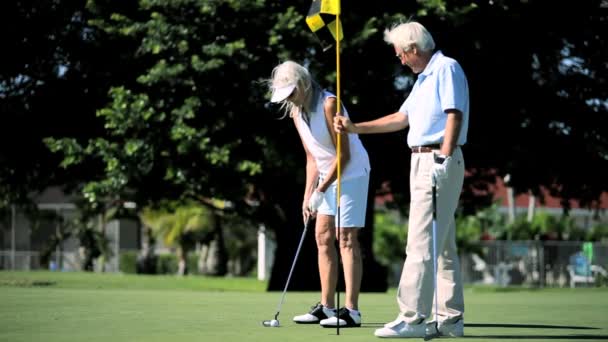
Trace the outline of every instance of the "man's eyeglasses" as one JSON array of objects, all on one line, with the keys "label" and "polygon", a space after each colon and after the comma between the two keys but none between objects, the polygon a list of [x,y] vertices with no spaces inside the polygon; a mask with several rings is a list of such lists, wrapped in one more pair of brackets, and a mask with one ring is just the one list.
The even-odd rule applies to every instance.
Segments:
[{"label": "man's eyeglasses", "polygon": [[401,51],[397,52],[395,56],[400,60],[402,59],[403,55],[411,50],[410,48],[406,49],[402,49]]}]

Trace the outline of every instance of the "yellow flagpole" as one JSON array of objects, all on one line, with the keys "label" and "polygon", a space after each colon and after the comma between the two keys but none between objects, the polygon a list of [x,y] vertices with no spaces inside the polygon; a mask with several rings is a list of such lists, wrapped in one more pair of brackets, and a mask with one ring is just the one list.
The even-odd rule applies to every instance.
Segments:
[{"label": "yellow flagpole", "polygon": [[[336,65],[337,81],[336,79],[337,87],[337,111],[341,113],[341,95],[340,72],[340,40],[339,31],[340,16],[339,13],[336,17],[336,36],[338,37],[336,40]],[[341,176],[341,134],[338,134],[337,137],[337,207],[339,208],[340,204],[341,184],[340,186]]]},{"label": "yellow flagpole", "polygon": [[[338,248],[340,248],[340,208],[341,186],[341,133],[337,133],[337,152],[336,156],[337,160],[337,188],[336,211],[337,232]],[[341,112],[341,106],[340,63],[340,11],[336,16],[336,72],[337,112]],[[340,329],[339,318],[336,316],[336,323],[337,335],[340,335]],[[337,300],[337,308],[339,309],[340,304],[339,297],[339,289],[336,290]],[[340,262],[338,262],[338,271],[340,270]],[[340,250],[338,250],[338,255],[340,255]],[[340,272],[338,272],[338,279],[339,277]],[[339,288],[339,281],[337,285]],[[340,0],[338,0],[339,4]]]}]

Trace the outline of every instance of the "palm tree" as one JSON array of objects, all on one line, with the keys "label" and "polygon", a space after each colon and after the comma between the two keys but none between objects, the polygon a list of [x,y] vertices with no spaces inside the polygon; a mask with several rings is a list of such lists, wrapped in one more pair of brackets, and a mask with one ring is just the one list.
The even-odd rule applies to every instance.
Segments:
[{"label": "palm tree", "polygon": [[184,275],[188,273],[187,262],[186,263],[188,253],[195,248],[197,242],[203,240],[216,230],[216,216],[211,209],[203,205],[192,202],[180,203],[173,202],[165,204],[159,208],[146,207],[140,214],[140,218],[145,225],[149,227],[152,234],[163,241],[166,246],[175,247],[178,259],[178,275]]}]

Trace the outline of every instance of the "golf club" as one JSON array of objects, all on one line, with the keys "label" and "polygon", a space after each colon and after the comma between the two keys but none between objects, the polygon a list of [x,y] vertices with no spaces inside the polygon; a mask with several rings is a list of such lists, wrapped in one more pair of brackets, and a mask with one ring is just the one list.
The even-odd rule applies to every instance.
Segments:
[{"label": "golf club", "polygon": [[277,307],[277,311],[275,314],[274,319],[270,320],[264,320],[261,324],[265,327],[279,327],[280,325],[278,318],[285,297],[290,281],[291,277],[297,261],[301,248],[307,232],[308,224],[311,221],[309,217],[304,223],[304,227],[299,243],[287,280],[281,297],[279,303]]},{"label": "golf club", "polygon": [[426,336],[425,339],[426,340],[439,336],[438,323],[438,305],[437,282],[437,241],[436,243],[437,235],[437,211],[436,188],[436,180],[434,176],[432,176],[432,204],[433,208],[432,217],[432,230],[433,252],[433,270],[434,274],[433,278],[434,286],[434,294],[435,310],[434,329],[433,333]]}]

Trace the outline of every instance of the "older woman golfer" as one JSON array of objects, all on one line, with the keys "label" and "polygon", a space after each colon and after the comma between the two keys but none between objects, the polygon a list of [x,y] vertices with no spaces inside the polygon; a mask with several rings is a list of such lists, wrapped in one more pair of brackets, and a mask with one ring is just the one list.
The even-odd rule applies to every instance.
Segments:
[{"label": "older woman golfer", "polygon": [[[336,198],[337,160],[336,146],[337,136],[332,127],[334,118],[339,111],[343,116],[348,116],[346,109],[338,110],[336,96],[320,87],[306,68],[292,61],[287,61],[274,68],[270,82],[272,94],[271,102],[281,103],[285,115],[292,118],[301,139],[306,155],[306,178],[302,208],[304,220],[316,215],[315,237],[318,250],[318,264],[321,286],[321,295],[320,302],[312,307],[310,312],[292,318],[297,323],[319,324],[324,327],[359,327],[361,323],[361,315],[358,309],[358,300],[362,275],[362,263],[358,235],[359,229],[364,226],[365,220],[370,168],[368,156],[357,134],[343,134],[341,142],[341,168],[340,227],[336,227]],[[336,311],[334,300],[338,274],[338,255],[334,244],[337,229],[340,229],[339,251],[343,262],[345,285],[345,307]]]}]

